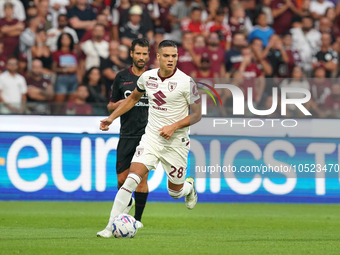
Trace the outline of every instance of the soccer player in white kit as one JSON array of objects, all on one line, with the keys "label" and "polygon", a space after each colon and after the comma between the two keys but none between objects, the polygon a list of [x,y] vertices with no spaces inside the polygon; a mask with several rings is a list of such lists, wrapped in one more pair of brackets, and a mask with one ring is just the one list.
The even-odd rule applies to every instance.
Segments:
[{"label": "soccer player in white kit", "polygon": [[[111,123],[115,119],[131,109],[139,100],[144,93],[147,93],[149,101],[149,113],[148,122],[144,134],[132,160],[129,173],[126,180],[117,193],[111,212],[109,222],[107,226],[104,230],[97,233],[97,237],[112,237],[112,225],[114,217],[122,213],[129,203],[132,193],[141,181],[143,176],[150,170],[155,169],[160,161],[168,177],[168,191],[171,197],[177,199],[185,196],[185,202],[188,209],[193,209],[197,202],[197,195],[194,185],[194,180],[191,176],[185,179],[187,167],[187,159],[189,151],[189,138],[188,134],[189,126],[194,124],[201,119],[201,102],[196,85],[192,78],[176,68],[178,56],[176,43],[170,40],[164,40],[159,45],[157,56],[160,62],[160,68],[150,70],[143,73],[137,81],[137,88],[120,105],[109,117],[101,121],[100,129],[104,131],[108,130]],[[190,107],[190,116],[188,107]]]}]

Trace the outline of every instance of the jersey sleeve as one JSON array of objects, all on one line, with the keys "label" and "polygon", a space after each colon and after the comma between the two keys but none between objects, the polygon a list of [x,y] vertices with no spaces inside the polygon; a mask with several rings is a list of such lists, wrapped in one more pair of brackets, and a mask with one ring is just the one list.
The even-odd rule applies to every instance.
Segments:
[{"label": "jersey sleeve", "polygon": [[191,77],[190,80],[190,89],[191,90],[187,91],[185,96],[188,104],[190,105],[196,103],[200,103],[201,101],[201,99],[199,95],[197,86],[195,82]]},{"label": "jersey sleeve", "polygon": [[136,87],[139,92],[143,92],[147,91],[145,89],[144,75],[142,74],[137,81],[137,87]]},{"label": "jersey sleeve", "polygon": [[113,102],[118,102],[122,97],[119,87],[120,81],[120,77],[121,76],[117,75],[112,86],[111,90],[110,101]]}]

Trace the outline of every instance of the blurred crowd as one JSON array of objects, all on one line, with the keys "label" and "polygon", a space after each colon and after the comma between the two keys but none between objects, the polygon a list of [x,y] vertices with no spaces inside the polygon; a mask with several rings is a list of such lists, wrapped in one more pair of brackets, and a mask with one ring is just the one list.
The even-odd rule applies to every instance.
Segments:
[{"label": "blurred crowd", "polygon": [[[132,65],[129,49],[134,38],[148,38],[151,46],[148,68],[160,67],[156,55],[158,44],[165,39],[174,40],[178,45],[178,68],[195,79],[200,84],[232,83],[242,89],[247,98],[247,89],[251,86],[254,105],[259,109],[269,109],[273,100],[272,88],[297,87],[309,89],[313,98],[304,106],[316,117],[324,118],[333,117],[340,118],[340,89],[338,57],[340,50],[340,1],[335,0],[160,0],[0,0],[0,114],[55,114],[78,115],[107,115],[106,107],[112,84],[118,72]],[[222,105],[210,113],[216,116],[228,116],[232,107],[232,96],[229,90],[219,90]],[[289,116],[304,117],[299,110],[291,106],[287,111]],[[302,95],[296,93],[291,93],[286,97],[297,98]]]}]

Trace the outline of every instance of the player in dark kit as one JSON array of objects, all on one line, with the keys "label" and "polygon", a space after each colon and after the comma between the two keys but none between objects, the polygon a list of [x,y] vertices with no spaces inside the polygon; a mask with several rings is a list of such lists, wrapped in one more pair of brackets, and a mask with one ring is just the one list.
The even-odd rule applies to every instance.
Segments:
[{"label": "player in dark kit", "polygon": [[[128,175],[131,161],[135,152],[136,147],[138,146],[148,121],[148,100],[147,95],[144,95],[132,109],[121,116],[120,138],[117,149],[117,162],[116,167],[118,183],[118,189],[123,185]],[[130,55],[133,60],[133,66],[118,73],[112,86],[112,90],[110,100],[108,107],[109,112],[114,111],[120,104],[127,97],[135,90],[139,76],[145,71],[149,56],[150,47],[149,42],[145,39],[137,39],[132,42]],[[128,213],[135,202],[135,218],[137,221],[137,227],[140,228],[144,225],[140,222],[147,199],[148,195],[147,175],[146,175],[135,191],[135,200],[131,198],[130,202],[124,213]]]}]

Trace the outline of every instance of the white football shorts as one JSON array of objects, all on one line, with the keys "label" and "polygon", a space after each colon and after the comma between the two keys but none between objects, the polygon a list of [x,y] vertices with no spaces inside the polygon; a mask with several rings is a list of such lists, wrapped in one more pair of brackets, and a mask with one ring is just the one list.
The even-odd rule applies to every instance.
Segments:
[{"label": "white football shorts", "polygon": [[166,173],[168,178],[171,183],[179,185],[184,183],[186,175],[187,167],[187,162],[189,150],[189,146],[188,145],[181,147],[170,147],[161,145],[157,143],[154,143],[148,139],[148,137],[144,134],[139,144],[136,149],[135,153],[131,162],[135,162],[144,164],[148,170],[155,170],[159,162],[160,161]]}]

